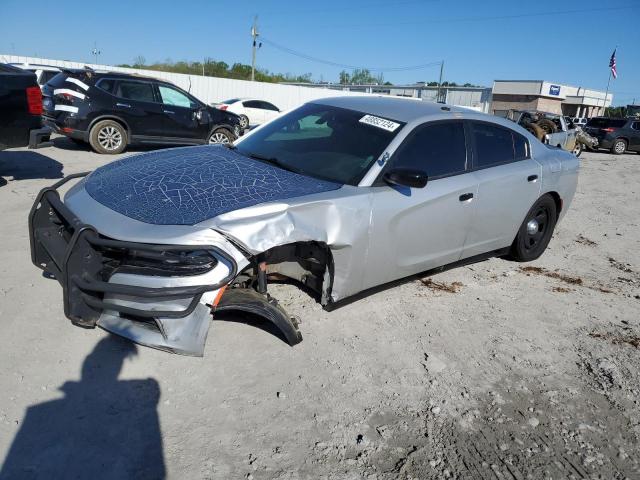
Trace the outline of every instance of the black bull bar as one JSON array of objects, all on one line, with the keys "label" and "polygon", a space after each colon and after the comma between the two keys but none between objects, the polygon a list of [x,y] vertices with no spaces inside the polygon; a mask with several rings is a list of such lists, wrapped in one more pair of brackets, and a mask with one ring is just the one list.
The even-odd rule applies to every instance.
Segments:
[{"label": "black bull bar", "polygon": [[[226,285],[236,276],[237,268],[235,261],[217,247],[209,246],[147,244],[114,240],[99,235],[95,228],[82,222],[62,201],[57,190],[70,180],[86,176],[87,172],[68,176],[51,186],[40,191],[29,214],[29,231],[32,263],[39,268],[51,274],[63,287],[64,314],[76,325],[89,328],[94,328],[103,310],[113,311],[143,321],[154,317],[173,318],[185,317],[193,312],[205,292],[217,290]],[[197,265],[201,272],[213,263],[209,270],[221,260],[229,265],[229,274],[217,284],[154,288],[108,282],[110,276],[118,270],[119,266],[113,256],[161,262],[168,258],[186,261],[188,265]],[[105,294],[118,294],[147,299],[191,299],[187,307],[178,311],[145,310],[112,303],[104,300]],[[207,254],[211,261],[206,263]]]}]

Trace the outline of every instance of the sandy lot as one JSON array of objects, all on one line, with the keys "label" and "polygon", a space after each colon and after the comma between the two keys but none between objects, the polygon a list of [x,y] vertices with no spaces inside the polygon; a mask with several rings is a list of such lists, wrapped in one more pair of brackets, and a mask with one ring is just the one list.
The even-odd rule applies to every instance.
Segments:
[{"label": "sandy lot", "polygon": [[[304,341],[293,349],[268,332],[240,322],[213,321],[204,359],[183,357],[133,345],[100,331],[74,328],[62,313],[61,288],[30,264],[26,214],[38,190],[64,175],[93,169],[111,160],[57,138],[55,149],[0,151],[0,202],[3,220],[0,233],[0,459],[4,464],[0,478],[63,478],[315,479],[468,478],[479,479],[640,478],[640,228],[640,155],[583,154],[578,194],[545,254],[535,263],[521,264],[495,259],[435,275],[428,281],[413,280],[328,313],[294,287],[282,286],[273,292],[290,312],[300,316]],[[32,453],[46,447],[49,453],[36,461]]]}]

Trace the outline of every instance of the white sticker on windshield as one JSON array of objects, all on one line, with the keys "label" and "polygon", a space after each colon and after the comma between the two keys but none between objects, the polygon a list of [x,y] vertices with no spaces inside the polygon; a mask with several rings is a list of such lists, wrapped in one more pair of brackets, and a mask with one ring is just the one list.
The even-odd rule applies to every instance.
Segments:
[{"label": "white sticker on windshield", "polygon": [[400,124],[389,120],[371,115],[366,115],[360,119],[359,122],[374,126],[392,132],[396,130],[400,125]]}]

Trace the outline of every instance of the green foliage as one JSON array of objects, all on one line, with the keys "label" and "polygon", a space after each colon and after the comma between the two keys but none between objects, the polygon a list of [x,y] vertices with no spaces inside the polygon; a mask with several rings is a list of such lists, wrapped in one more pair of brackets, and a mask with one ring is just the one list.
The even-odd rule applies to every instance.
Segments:
[{"label": "green foliage", "polygon": [[620,106],[616,107],[606,107],[605,110],[605,116],[607,117],[618,118],[625,118],[627,115],[627,110],[625,106]]},{"label": "green foliage", "polygon": [[376,84],[380,85],[384,83],[383,73],[378,74],[380,75],[375,76],[367,69],[356,69],[350,74],[344,70],[339,73],[339,83],[345,85],[349,84],[353,85],[372,84]]},{"label": "green foliage", "polygon": [[[196,75],[203,75],[213,77],[227,78],[245,80],[251,80],[251,66],[239,63],[235,63],[231,66],[224,62],[215,60],[211,58],[207,58],[202,62],[196,61],[192,62],[182,61],[173,62],[169,57],[163,61],[158,61],[151,64],[147,64],[145,59],[142,55],[135,57],[133,65],[123,64],[117,66],[124,67]],[[263,69],[256,69],[255,78],[257,81],[270,83],[289,82],[310,83],[312,74],[297,75],[273,73]]]}]

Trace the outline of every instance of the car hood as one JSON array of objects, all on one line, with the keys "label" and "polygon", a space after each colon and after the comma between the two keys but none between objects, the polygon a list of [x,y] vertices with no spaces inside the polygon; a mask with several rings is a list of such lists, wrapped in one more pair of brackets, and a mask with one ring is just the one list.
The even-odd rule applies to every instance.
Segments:
[{"label": "car hood", "polygon": [[99,203],[123,215],[146,223],[160,225],[193,225],[228,212],[263,203],[339,189],[343,185],[297,174],[241,155],[225,146],[206,146],[175,148],[131,156],[111,163],[97,169],[86,180],[84,186],[88,194]]}]

